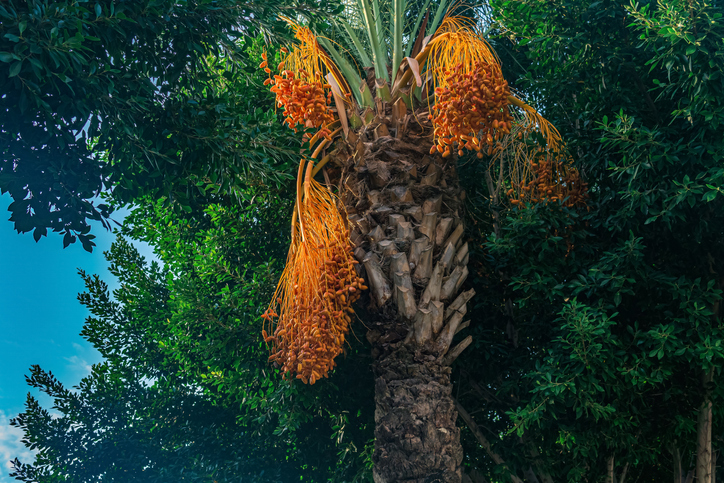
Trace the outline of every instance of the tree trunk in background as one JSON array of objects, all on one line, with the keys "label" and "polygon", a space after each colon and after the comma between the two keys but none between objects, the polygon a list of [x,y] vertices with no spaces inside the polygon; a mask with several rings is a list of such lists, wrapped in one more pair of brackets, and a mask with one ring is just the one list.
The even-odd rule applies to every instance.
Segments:
[{"label": "tree trunk in background", "polygon": [[693,469],[688,472],[685,480],[683,481],[686,483],[693,483],[694,477],[694,471]]},{"label": "tree trunk in background", "polygon": [[696,477],[697,483],[711,483],[711,470],[712,466],[711,455],[711,436],[712,414],[712,402],[707,398],[702,405],[699,411],[698,422],[698,439]]},{"label": "tree trunk in background", "polygon": [[712,449],[711,470],[711,483],[716,483],[716,468],[717,452]]},{"label": "tree trunk in background", "polygon": [[682,477],[681,456],[678,447],[674,445],[672,448],[673,466],[673,479],[674,483],[682,483]]},{"label": "tree trunk in background", "polygon": [[629,463],[626,463],[626,464],[621,472],[617,483],[625,483],[628,469],[629,467]]},{"label": "tree trunk in background", "polygon": [[696,477],[697,483],[712,483],[712,447],[711,443],[712,421],[712,402],[709,394],[710,390],[707,386],[712,382],[713,372],[713,367],[703,377],[703,383],[705,394],[704,400],[700,408],[698,418],[698,431],[697,454]]},{"label": "tree trunk in background", "polygon": [[351,238],[356,247],[355,255],[363,267],[370,291],[372,322],[367,336],[373,347],[375,382],[376,426],[373,476],[376,483],[405,482],[409,483],[460,482],[463,453],[456,424],[457,412],[451,395],[450,364],[472,342],[470,336],[451,349],[453,336],[468,323],[461,323],[473,291],[459,293],[468,273],[468,246],[463,241],[463,226],[461,218],[461,196],[454,160],[429,155],[432,140],[421,126],[415,134],[402,134],[412,116],[407,114],[392,119],[379,117],[366,128],[351,134],[332,157],[341,168],[340,189],[350,222]]},{"label": "tree trunk in background", "polygon": [[530,466],[525,470],[524,475],[525,478],[527,483],[540,483],[540,481],[537,477],[531,466]]},{"label": "tree trunk in background", "polygon": [[[459,415],[463,420],[470,431],[477,440],[480,445],[485,449],[488,455],[496,465],[502,466],[505,469],[501,472],[496,472],[497,475],[506,478],[509,476],[511,483],[524,483],[515,473],[511,472],[506,475],[509,469],[500,455],[494,451],[491,444],[473,418],[457,400],[455,400],[456,407]],[[538,483],[537,477],[532,472],[531,467],[524,475],[529,483]]]},{"label": "tree trunk in background", "polygon": [[533,459],[533,465],[537,474],[540,479],[541,483],[554,483],[552,477],[546,469],[542,463],[540,459],[540,455],[534,444],[530,442],[525,445],[531,458]]},{"label": "tree trunk in background", "polygon": [[615,464],[614,457],[610,456],[607,462],[607,468],[606,483],[616,483],[614,482],[615,476],[614,478]]}]

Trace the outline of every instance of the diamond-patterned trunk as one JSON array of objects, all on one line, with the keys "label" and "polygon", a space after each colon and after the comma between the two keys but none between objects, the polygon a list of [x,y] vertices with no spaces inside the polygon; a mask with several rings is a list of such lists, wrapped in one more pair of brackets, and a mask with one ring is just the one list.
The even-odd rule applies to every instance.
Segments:
[{"label": "diamond-patterned trunk", "polygon": [[471,336],[451,348],[454,335],[468,324],[462,321],[474,291],[460,292],[468,273],[468,245],[464,241],[461,208],[464,195],[459,186],[454,159],[429,154],[432,142],[427,123],[406,130],[407,125],[415,123],[415,117],[407,114],[398,118],[378,117],[369,125],[349,134],[346,143],[340,143],[332,155],[333,162],[341,168],[340,188],[350,223],[351,237],[370,289],[370,308],[373,318],[367,337],[373,345],[376,415],[374,466],[374,482],[460,482],[463,453],[456,421],[457,415],[451,394],[450,363],[471,343]]}]

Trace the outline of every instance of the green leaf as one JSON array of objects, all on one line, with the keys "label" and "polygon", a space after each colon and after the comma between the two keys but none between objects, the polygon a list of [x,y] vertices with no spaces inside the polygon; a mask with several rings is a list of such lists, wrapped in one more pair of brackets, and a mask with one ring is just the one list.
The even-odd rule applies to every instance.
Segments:
[{"label": "green leaf", "polygon": [[12,61],[14,58],[13,54],[9,52],[0,52],[0,62],[8,63]]},{"label": "green leaf", "polygon": [[428,27],[428,35],[432,35],[436,32],[442,20],[444,14],[447,8],[449,0],[442,0],[439,5],[437,9],[432,23]]},{"label": "green leaf", "polygon": [[323,47],[329,52],[344,77],[349,85],[356,100],[359,104],[363,104],[363,100],[359,88],[363,82],[355,69],[337,50],[332,43],[325,38],[321,37],[318,40]]},{"label": "green leaf", "polygon": [[13,77],[18,75],[20,73],[22,66],[22,61],[16,61],[10,66],[9,71],[9,77]]},{"label": "green leaf", "polygon": [[382,51],[383,57],[383,61],[386,65],[388,58],[388,47],[386,42],[385,33],[386,33],[385,28],[384,18],[381,13],[380,6],[380,0],[372,0],[373,11],[375,20],[375,24],[377,28],[377,37],[379,41]]},{"label": "green leaf", "polygon": [[34,230],[33,235],[33,237],[36,242],[38,242],[42,236],[46,236],[47,234],[47,228],[45,227],[38,227]]},{"label": "green leaf", "polygon": [[399,69],[403,56],[403,47],[402,43],[403,39],[403,28],[405,20],[405,16],[406,2],[403,0],[393,0],[392,25],[393,42],[392,55],[392,80],[396,79],[398,69]]},{"label": "green leaf", "polygon": [[363,20],[369,39],[372,49],[375,74],[378,78],[382,78],[389,81],[389,76],[387,72],[386,59],[386,54],[383,49],[378,34],[377,22],[383,20],[375,18],[368,0],[358,0],[360,10],[363,14]]},{"label": "green leaf", "polygon": [[373,62],[360,40],[350,25],[343,19],[341,19],[340,22],[345,30],[352,41],[357,53],[359,54],[363,64],[363,67],[373,67]]},{"label": "green leaf", "polygon": [[43,65],[37,58],[33,57],[28,57],[29,62],[39,71],[37,72],[42,72],[43,68]]}]

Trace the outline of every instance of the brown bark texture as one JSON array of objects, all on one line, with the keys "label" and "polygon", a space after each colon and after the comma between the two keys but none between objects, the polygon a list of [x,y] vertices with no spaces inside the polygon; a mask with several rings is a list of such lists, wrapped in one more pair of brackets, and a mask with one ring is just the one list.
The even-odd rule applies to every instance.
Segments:
[{"label": "brown bark texture", "polygon": [[712,425],[712,402],[707,398],[702,404],[699,410],[698,421],[698,436],[697,455],[696,478],[697,483],[711,483],[712,477],[711,429]]},{"label": "brown bark texture", "polygon": [[463,238],[461,199],[454,159],[429,154],[432,143],[429,125],[415,121],[423,116],[387,112],[348,136],[346,141],[338,144],[331,156],[339,171],[340,190],[350,223],[351,237],[370,289],[370,311],[373,319],[367,336],[373,347],[375,382],[376,426],[373,476],[376,483],[401,482],[461,482],[463,453],[456,424],[457,412],[451,395],[450,364],[472,342],[470,336],[453,346],[454,335],[467,325],[463,320],[473,291],[461,292],[468,273],[468,247]]},{"label": "brown bark texture", "polygon": [[716,471],[717,453],[716,451],[712,451],[711,466],[711,483],[716,483]]},{"label": "brown bark texture", "polygon": [[683,478],[682,471],[681,454],[679,449],[675,444],[672,447],[673,471],[673,479],[674,483],[682,483]]},{"label": "brown bark texture", "polygon": [[705,396],[699,410],[698,419],[698,431],[696,473],[696,479],[697,483],[712,483],[712,404],[709,386],[711,384],[713,376],[713,368],[702,375],[702,385],[704,389]]}]

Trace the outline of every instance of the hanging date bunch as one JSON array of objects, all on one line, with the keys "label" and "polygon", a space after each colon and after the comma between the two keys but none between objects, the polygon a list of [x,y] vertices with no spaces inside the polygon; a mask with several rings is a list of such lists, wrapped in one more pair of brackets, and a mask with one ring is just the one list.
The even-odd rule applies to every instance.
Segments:
[{"label": "hanging date bunch", "polygon": [[533,203],[561,202],[564,207],[581,207],[586,205],[588,198],[588,192],[587,183],[583,181],[578,170],[570,165],[570,161],[560,155],[556,156],[549,153],[531,163],[531,177],[529,181],[520,183],[516,190],[512,189],[508,190],[508,195],[511,199],[511,204],[518,205],[526,201]]},{"label": "hanging date bunch", "polygon": [[308,27],[301,26],[290,19],[286,19],[294,31],[297,42],[292,49],[281,48],[282,59],[277,68],[278,74],[271,77],[271,71],[265,54],[261,66],[270,76],[265,82],[265,85],[273,84],[270,90],[276,94],[276,106],[284,109],[285,123],[296,132],[299,124],[304,128],[320,128],[319,137],[325,137],[331,141],[328,126],[336,119],[329,107],[332,101],[331,85],[325,81],[325,74],[330,72],[347,93],[347,85],[333,62],[319,44],[316,37]]},{"label": "hanging date bunch", "polygon": [[567,207],[585,207],[588,197],[587,184],[583,181],[578,170],[572,166],[572,160],[558,130],[531,107],[512,97],[512,104],[520,108],[521,113],[516,113],[510,134],[502,138],[490,162],[490,171],[500,173],[500,183],[504,174],[509,183],[506,195],[511,205],[522,206],[526,203],[537,203],[560,202]]},{"label": "hanging date bunch", "polygon": [[[271,348],[270,361],[278,365],[285,377],[291,374],[305,383],[313,384],[335,367],[335,358],[341,354],[354,312],[352,305],[367,288],[355,269],[357,262],[352,255],[353,248],[344,217],[338,210],[338,199],[312,178],[313,164],[310,160],[305,174],[304,159],[300,165],[297,192],[297,204],[292,226],[292,241],[286,265],[272,302],[263,317],[267,323],[262,335]],[[302,174],[305,178],[302,186]]]},{"label": "hanging date bunch", "polygon": [[284,69],[282,64],[281,75],[274,75],[274,84],[270,90],[276,94],[277,107],[284,108],[285,123],[297,133],[297,125],[301,125],[305,128],[323,128],[322,137],[329,137],[329,130],[322,126],[327,125],[334,121],[334,116],[328,106],[331,101],[331,95],[330,85],[323,82],[321,78],[321,74],[317,73],[315,81],[309,82],[305,80],[306,72],[302,71],[297,73]]},{"label": "hanging date bunch", "polygon": [[436,101],[433,107],[435,113],[432,117],[437,143],[432,149],[431,153],[438,152],[447,158],[456,147],[460,156],[464,149],[477,151],[480,159],[485,151],[491,156],[496,144],[503,135],[511,133],[512,117],[508,108],[508,98],[510,91],[501,71],[497,65],[479,61],[472,72],[464,73],[462,64],[458,64],[452,71],[446,73],[445,87],[436,87]]}]

